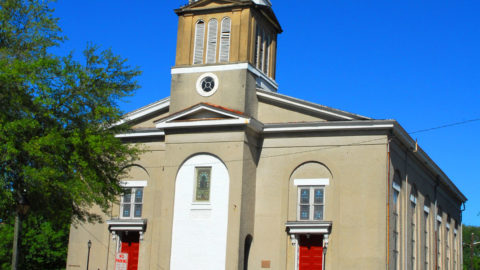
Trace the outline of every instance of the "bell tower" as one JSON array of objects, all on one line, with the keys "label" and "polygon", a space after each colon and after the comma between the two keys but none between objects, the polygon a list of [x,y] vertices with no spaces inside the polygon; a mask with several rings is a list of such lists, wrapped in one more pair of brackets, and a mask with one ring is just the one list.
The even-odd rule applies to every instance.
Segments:
[{"label": "bell tower", "polygon": [[257,109],[256,88],[277,92],[278,87],[275,78],[277,35],[283,31],[273,11],[269,0],[190,0],[187,5],[174,11],[179,16],[175,65],[172,69],[171,101],[170,112],[174,113],[202,102],[221,106],[243,112],[247,115],[255,117]]}]

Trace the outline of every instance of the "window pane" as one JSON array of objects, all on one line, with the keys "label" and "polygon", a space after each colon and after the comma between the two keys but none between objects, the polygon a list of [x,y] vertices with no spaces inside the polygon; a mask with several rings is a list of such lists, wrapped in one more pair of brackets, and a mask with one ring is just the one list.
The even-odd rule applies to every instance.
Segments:
[{"label": "window pane", "polygon": [[123,217],[130,217],[131,205],[132,204],[123,204]]},{"label": "window pane", "polygon": [[196,184],[196,191],[195,200],[198,201],[209,201],[210,199],[210,188],[211,168],[209,167],[207,168],[196,168],[197,179]]},{"label": "window pane", "polygon": [[399,193],[398,191],[394,190],[393,195],[393,203],[396,204],[398,199]]},{"label": "window pane", "polygon": [[135,191],[135,203],[140,203],[142,202],[143,194],[143,188],[137,188]]},{"label": "window pane", "polygon": [[324,190],[322,189],[315,189],[314,192],[314,203],[323,204],[324,192]]},{"label": "window pane", "polygon": [[314,220],[323,220],[323,205],[315,205],[314,208]]},{"label": "window pane", "polygon": [[300,219],[303,220],[308,220],[309,218],[310,206],[308,205],[301,205],[300,208]]},{"label": "window pane", "polygon": [[135,204],[134,213],[134,217],[141,217],[142,213],[142,204]]},{"label": "window pane", "polygon": [[309,201],[310,195],[310,190],[308,189],[301,189],[300,194],[300,203],[303,204],[309,204],[310,200]]},{"label": "window pane", "polygon": [[132,190],[130,189],[126,189],[123,197],[123,202],[129,203],[130,201],[131,203],[131,194]]}]

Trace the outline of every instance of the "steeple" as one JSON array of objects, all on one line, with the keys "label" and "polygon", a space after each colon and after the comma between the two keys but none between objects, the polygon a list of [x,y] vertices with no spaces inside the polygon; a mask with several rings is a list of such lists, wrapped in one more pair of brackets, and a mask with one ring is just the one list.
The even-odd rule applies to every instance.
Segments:
[{"label": "steeple", "polygon": [[[230,107],[240,111],[248,112],[246,96],[253,96],[245,92],[260,88],[276,92],[278,86],[275,81],[275,75],[277,44],[277,35],[283,31],[273,11],[269,0],[190,0],[188,4],[174,11],[179,17],[175,66],[172,70],[172,104],[171,109],[182,109],[186,106],[196,105],[191,102],[207,102]],[[196,91],[200,97],[187,101],[192,98],[176,102],[177,94],[187,89],[178,89],[178,82],[176,74],[185,74],[185,72],[194,73],[198,80],[194,84]],[[249,84],[245,79],[244,70],[249,73],[255,81],[254,85]],[[243,81],[235,81],[240,75],[244,77]],[[237,96],[237,100],[233,101],[232,96]],[[204,91],[200,88],[204,86],[208,86]],[[215,93],[222,90],[223,94]],[[207,72],[213,76],[206,76]]]}]

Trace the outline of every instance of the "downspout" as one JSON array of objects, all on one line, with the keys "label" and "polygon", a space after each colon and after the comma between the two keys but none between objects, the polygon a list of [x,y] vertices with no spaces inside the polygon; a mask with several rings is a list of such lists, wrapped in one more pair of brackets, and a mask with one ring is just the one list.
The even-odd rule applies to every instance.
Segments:
[{"label": "downspout", "polygon": [[404,226],[402,232],[403,232],[402,241],[404,245],[404,262],[403,269],[407,269],[408,263],[408,231],[408,203],[409,199],[408,186],[408,150],[409,149],[405,150],[405,167],[404,171],[405,179],[405,187],[402,191],[405,193],[404,200],[403,214],[404,218],[403,220]]},{"label": "downspout", "polygon": [[387,218],[386,227],[386,240],[387,244],[386,253],[386,269],[388,270],[390,261],[390,207],[391,193],[391,189],[390,168],[391,170],[390,159],[391,155],[390,150],[390,145],[391,139],[389,138],[387,142],[387,164],[388,168],[387,169],[387,200],[386,209],[387,213],[386,214]]}]

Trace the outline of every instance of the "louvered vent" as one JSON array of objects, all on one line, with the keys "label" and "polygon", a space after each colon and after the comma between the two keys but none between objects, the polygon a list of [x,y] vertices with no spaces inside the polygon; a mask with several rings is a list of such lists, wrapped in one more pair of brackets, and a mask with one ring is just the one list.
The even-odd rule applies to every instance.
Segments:
[{"label": "louvered vent", "polygon": [[215,63],[216,61],[217,41],[217,35],[218,23],[216,19],[211,19],[208,24],[207,46],[206,64],[207,63]]},{"label": "louvered vent", "polygon": [[265,34],[263,30],[261,32],[259,44],[260,45],[259,58],[259,69],[263,71],[264,70],[265,52]]},{"label": "louvered vent", "polygon": [[269,35],[267,36],[266,45],[266,54],[265,67],[264,72],[267,76],[269,75],[270,65],[270,51],[271,51],[270,47],[271,43],[271,39]]},{"label": "louvered vent", "polygon": [[230,48],[231,26],[231,19],[227,17],[222,20],[221,30],[220,43],[220,52],[219,61],[222,62],[228,62],[229,60]]},{"label": "louvered vent", "polygon": [[254,60],[255,67],[259,68],[260,66],[260,54],[261,36],[261,32],[259,27],[257,24],[256,32],[255,49],[255,62]]},{"label": "louvered vent", "polygon": [[205,23],[202,21],[198,21],[196,25],[195,39],[194,50],[194,56],[193,63],[196,64],[203,64],[204,41],[205,31]]}]

